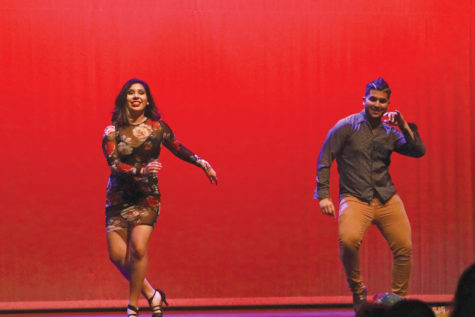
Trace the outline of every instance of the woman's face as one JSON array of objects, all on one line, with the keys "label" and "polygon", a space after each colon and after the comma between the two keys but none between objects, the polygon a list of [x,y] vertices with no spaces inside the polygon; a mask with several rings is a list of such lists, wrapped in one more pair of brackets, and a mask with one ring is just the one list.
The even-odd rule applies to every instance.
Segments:
[{"label": "woman's face", "polygon": [[145,111],[145,107],[148,105],[148,101],[147,96],[145,89],[142,84],[138,83],[133,83],[130,87],[127,92],[127,108],[130,114],[131,113],[138,113],[143,112]]}]

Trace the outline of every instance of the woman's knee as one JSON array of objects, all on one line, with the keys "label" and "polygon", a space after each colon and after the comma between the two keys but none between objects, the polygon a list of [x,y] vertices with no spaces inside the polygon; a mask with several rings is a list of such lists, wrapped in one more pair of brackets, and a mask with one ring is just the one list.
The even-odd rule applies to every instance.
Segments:
[{"label": "woman's knee", "polygon": [[137,260],[139,260],[143,258],[147,255],[147,249],[145,245],[142,245],[134,243],[130,243],[130,256]]},{"label": "woman's knee", "polygon": [[125,255],[121,254],[117,252],[109,252],[109,258],[111,262],[117,266],[124,266],[125,262]]}]

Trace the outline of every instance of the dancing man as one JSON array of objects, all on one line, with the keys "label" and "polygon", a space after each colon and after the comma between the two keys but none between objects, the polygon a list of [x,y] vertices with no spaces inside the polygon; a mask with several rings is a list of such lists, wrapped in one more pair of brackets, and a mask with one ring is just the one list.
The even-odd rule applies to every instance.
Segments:
[{"label": "dancing man", "polygon": [[393,254],[392,292],[403,297],[407,296],[411,265],[411,256],[412,248],[410,224],[403,205],[389,174],[390,157],[393,151],[409,156],[418,158],[425,154],[425,146],[420,138],[415,124],[407,122],[399,111],[387,112],[391,91],[384,79],[379,78],[367,84],[363,100],[364,111],[342,118],[328,133],[318,157],[317,170],[317,186],[313,197],[319,200],[319,206],[323,214],[335,217],[335,207],[329,195],[330,164],[336,159],[340,178],[340,201],[338,229],[339,235],[340,256],[345,272],[349,288],[353,294],[353,307],[356,312],[366,300],[367,290],[360,275],[359,262],[359,249],[364,235],[371,224],[375,224],[387,241]]}]

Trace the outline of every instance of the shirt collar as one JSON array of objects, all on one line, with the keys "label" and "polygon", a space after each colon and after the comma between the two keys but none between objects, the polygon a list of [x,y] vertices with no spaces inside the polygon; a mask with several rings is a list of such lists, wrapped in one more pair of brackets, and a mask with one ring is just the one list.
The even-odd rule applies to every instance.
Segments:
[{"label": "shirt collar", "polygon": [[357,118],[357,122],[360,123],[367,121],[365,109],[363,107],[363,110],[358,114]]},{"label": "shirt collar", "polygon": [[[357,119],[356,118],[358,124],[359,123],[368,122],[369,125],[369,122],[366,115],[365,109],[363,109],[359,114],[358,112]],[[390,130],[390,126],[382,121],[381,120],[381,125],[376,128],[382,127],[383,129],[387,131],[389,128]]]}]

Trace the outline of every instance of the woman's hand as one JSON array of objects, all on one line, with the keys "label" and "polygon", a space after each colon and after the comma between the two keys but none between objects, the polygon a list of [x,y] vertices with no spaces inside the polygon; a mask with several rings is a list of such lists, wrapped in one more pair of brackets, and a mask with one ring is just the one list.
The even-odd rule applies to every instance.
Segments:
[{"label": "woman's hand", "polygon": [[142,173],[144,176],[148,176],[153,174],[157,174],[160,169],[161,171],[162,165],[160,162],[157,161],[153,161],[149,163],[142,169]]},{"label": "woman's hand", "polygon": [[202,159],[199,159],[198,163],[203,169],[207,175],[212,185],[214,183],[217,185],[218,182],[216,173],[209,163],[206,161]]}]

